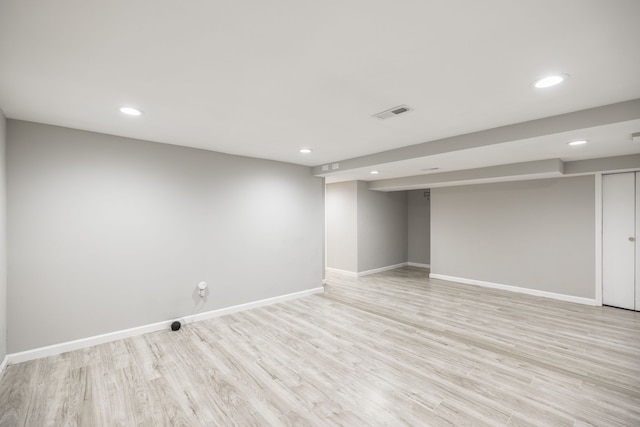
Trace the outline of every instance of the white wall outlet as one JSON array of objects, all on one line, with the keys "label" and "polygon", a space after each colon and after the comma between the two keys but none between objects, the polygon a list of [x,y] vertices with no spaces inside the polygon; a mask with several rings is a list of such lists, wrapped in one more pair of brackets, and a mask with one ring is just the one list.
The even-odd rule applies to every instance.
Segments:
[{"label": "white wall outlet", "polygon": [[202,281],[198,284],[198,292],[200,297],[204,297],[205,296],[205,292],[208,286],[206,282]]}]

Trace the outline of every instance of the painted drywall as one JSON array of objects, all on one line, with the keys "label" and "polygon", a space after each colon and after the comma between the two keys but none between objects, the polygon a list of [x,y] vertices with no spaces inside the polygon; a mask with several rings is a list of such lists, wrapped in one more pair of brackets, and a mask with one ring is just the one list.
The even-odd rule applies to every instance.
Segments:
[{"label": "painted drywall", "polygon": [[[640,119],[640,99],[632,100],[519,123],[489,129],[420,143],[348,159],[334,159],[340,166],[338,170],[322,171],[323,165],[316,166],[312,172],[317,175],[328,177],[334,174],[340,174],[348,170],[363,168],[370,169],[378,165],[440,154],[460,150],[464,150],[561,133],[582,129]],[[387,183],[380,183],[388,180],[371,181],[381,186],[379,188],[387,187]],[[394,190],[384,190],[389,191],[401,190],[400,185],[394,185]]]},{"label": "painted drywall", "polygon": [[430,199],[429,190],[414,190],[407,192],[408,226],[408,255],[408,262],[413,263],[430,265]]},{"label": "painted drywall", "polygon": [[637,169],[640,165],[640,153],[620,156],[572,161],[563,161],[559,159],[551,159],[501,165],[479,168],[404,177],[377,180],[370,183],[370,189],[381,191],[395,191],[486,183],[555,178],[566,176],[593,174],[598,172],[607,173],[614,173]]},{"label": "painted drywall", "polygon": [[6,165],[5,157],[6,149],[6,119],[2,110],[0,110],[0,365],[7,354],[7,259],[6,242],[7,238],[6,233]]},{"label": "painted drywall", "polygon": [[367,182],[357,181],[358,191],[357,198],[358,207],[357,212],[358,272],[362,272],[382,268],[407,262],[407,197],[406,192],[380,192],[369,190]]},{"label": "painted drywall", "polygon": [[587,298],[595,298],[595,176],[576,177],[431,189],[431,273]]},{"label": "painted drywall", "polygon": [[565,174],[592,174],[597,172],[610,173],[621,172],[631,170],[637,170],[640,166],[640,154],[629,155],[573,161],[568,162],[564,162],[564,166]]},{"label": "painted drywall", "polygon": [[357,181],[346,182],[326,185],[326,227],[327,267],[354,273],[358,272],[357,222]]},{"label": "painted drywall", "polygon": [[356,274],[407,262],[407,247],[408,213],[406,192],[387,193],[368,190],[368,183],[361,181],[351,181],[326,185],[326,227],[327,267]]},{"label": "painted drywall", "polygon": [[[8,349],[11,353],[184,316],[315,288],[321,286],[324,231],[323,179],[313,177],[308,167],[218,153],[20,121],[7,120],[8,270]],[[208,296],[201,306],[195,289],[199,281],[209,282]]]}]

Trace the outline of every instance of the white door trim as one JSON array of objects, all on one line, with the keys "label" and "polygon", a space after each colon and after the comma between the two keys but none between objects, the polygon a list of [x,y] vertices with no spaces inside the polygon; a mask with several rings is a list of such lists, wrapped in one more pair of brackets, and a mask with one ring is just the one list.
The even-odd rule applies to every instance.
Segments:
[{"label": "white door trim", "polygon": [[635,179],[635,193],[636,197],[635,204],[635,228],[634,232],[635,246],[635,285],[634,289],[635,297],[635,310],[640,312],[640,250],[638,246],[638,240],[640,237],[640,173],[636,171]]},{"label": "white door trim", "polygon": [[602,300],[603,286],[602,266],[603,258],[602,254],[603,238],[602,230],[603,226],[602,218],[603,206],[602,200],[603,195],[602,190],[602,173],[600,172],[595,174],[595,296],[594,300],[596,306],[602,306],[603,304]]},{"label": "white door trim", "polygon": [[626,241],[635,235],[636,211],[636,172],[627,172],[603,175],[602,190],[602,261],[602,301],[608,305],[634,310],[635,306],[635,243]]}]

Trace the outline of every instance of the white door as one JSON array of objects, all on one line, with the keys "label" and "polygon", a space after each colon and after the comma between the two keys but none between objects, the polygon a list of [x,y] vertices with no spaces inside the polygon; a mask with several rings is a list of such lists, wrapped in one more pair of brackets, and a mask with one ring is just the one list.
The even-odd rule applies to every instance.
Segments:
[{"label": "white door", "polygon": [[618,174],[604,175],[602,184],[603,188],[603,304],[635,310],[640,305],[636,306],[636,294],[635,290],[636,274],[635,268],[636,258],[635,250],[636,204],[636,174],[632,172]]}]

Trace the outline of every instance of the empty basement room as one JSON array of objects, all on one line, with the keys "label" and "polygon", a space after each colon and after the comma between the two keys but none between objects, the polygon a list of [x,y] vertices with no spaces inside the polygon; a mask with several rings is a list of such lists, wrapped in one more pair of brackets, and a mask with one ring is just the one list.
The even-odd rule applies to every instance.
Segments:
[{"label": "empty basement room", "polygon": [[640,3],[636,0],[501,0],[444,2],[399,0],[179,2],[165,0],[126,2],[0,0],[0,426],[640,426],[640,137]]}]

